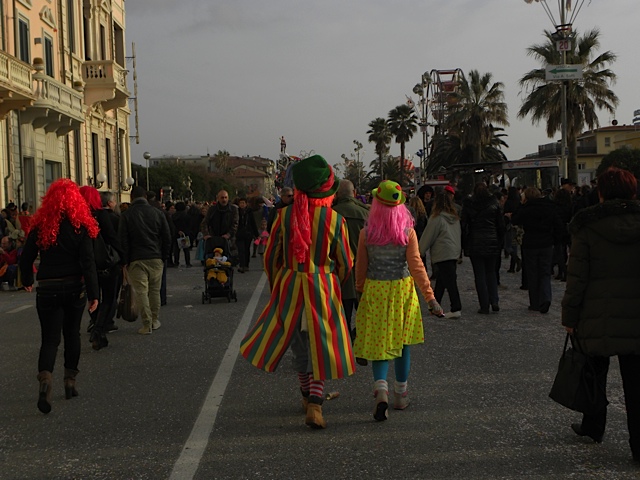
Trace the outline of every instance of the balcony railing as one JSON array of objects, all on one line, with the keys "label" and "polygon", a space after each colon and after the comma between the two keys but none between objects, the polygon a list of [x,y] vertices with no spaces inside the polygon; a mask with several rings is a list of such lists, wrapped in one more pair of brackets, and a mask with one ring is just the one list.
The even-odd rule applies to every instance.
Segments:
[{"label": "balcony railing", "polygon": [[106,110],[125,107],[129,96],[129,92],[126,85],[126,80],[128,71],[116,63],[112,60],[106,60],[102,61],[88,61],[83,63],[82,70],[83,80],[85,84],[85,104],[91,105],[97,102],[103,102],[103,108]]},{"label": "balcony railing", "polygon": [[9,111],[16,109],[23,109],[31,105],[36,98],[32,89],[33,84],[32,77],[32,67],[3,51],[0,51],[0,96],[3,100],[0,106],[0,117],[4,117]]},{"label": "balcony railing", "polygon": [[42,73],[37,73],[32,75],[35,88],[35,101],[32,107],[27,109],[22,115],[23,122],[31,123],[34,128],[44,128],[46,132],[54,132],[58,135],[64,135],[84,122],[84,113],[83,94],[60,82]]}]

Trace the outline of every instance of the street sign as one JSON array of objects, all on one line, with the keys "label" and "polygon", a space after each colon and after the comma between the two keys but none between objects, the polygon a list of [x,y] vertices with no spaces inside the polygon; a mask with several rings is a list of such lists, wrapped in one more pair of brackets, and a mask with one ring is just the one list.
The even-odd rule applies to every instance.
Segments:
[{"label": "street sign", "polygon": [[583,75],[582,70],[582,65],[570,65],[547,65],[545,72],[545,81],[570,80],[577,80],[582,79]]}]

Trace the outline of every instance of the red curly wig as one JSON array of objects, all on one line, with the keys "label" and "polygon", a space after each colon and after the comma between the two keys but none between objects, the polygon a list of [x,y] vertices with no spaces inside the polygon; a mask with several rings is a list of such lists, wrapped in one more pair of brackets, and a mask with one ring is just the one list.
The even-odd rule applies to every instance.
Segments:
[{"label": "red curly wig", "polygon": [[45,250],[52,246],[56,245],[61,221],[66,218],[79,233],[81,227],[85,227],[91,239],[96,238],[99,231],[98,223],[91,214],[88,204],[80,193],[79,185],[68,179],[60,179],[53,182],[42,199],[41,207],[34,214],[31,224],[32,229],[37,228],[38,232],[37,244],[41,249]]},{"label": "red curly wig", "polygon": [[89,206],[91,211],[102,210],[102,202],[99,191],[95,187],[91,186],[82,186],[79,190],[81,195],[83,196]]}]

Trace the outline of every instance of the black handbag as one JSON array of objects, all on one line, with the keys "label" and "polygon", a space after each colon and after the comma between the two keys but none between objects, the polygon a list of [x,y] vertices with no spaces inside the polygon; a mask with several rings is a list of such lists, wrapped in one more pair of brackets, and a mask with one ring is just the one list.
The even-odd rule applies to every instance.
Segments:
[{"label": "black handbag", "polygon": [[120,261],[120,257],[117,251],[110,245],[105,242],[100,232],[94,241],[94,254],[96,266],[99,272],[108,270],[117,265]]},{"label": "black handbag", "polygon": [[128,322],[135,322],[138,317],[138,309],[135,300],[135,294],[129,280],[127,269],[126,266],[123,270],[123,280],[116,312],[116,317],[124,320]]},{"label": "black handbag", "polygon": [[598,380],[598,373],[590,357],[577,350],[572,337],[572,348],[566,348],[571,335],[567,334],[564,345],[563,352],[558,365],[558,369],[549,397],[558,403],[572,410],[587,414],[595,414],[605,409],[608,404],[605,391]]}]

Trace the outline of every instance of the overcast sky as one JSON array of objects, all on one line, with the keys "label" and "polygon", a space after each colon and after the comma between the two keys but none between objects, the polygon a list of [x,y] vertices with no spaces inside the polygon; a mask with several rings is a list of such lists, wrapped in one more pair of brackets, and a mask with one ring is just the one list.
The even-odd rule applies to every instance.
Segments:
[{"label": "overcast sky", "polygon": [[[341,162],[340,154],[353,152],[355,138],[364,144],[366,166],[375,158],[374,145],[367,142],[368,122],[405,102],[424,72],[460,68],[466,73],[473,69],[493,74],[493,81],[503,82],[511,126],[506,127],[507,157],[515,160],[537,150],[539,144],[550,143],[542,126],[532,126],[530,119],[519,120],[516,116],[523,97],[517,83],[522,74],[540,66],[526,54],[526,47],[544,42],[543,29],[554,29],[540,3],[527,4],[522,0],[202,0],[130,0],[126,2],[128,55],[135,42],[138,83],[140,145],[132,144],[132,161],[144,165],[143,152],[148,150],[153,156],[214,154],[219,150],[227,150],[234,155],[258,155],[277,160],[281,134],[286,138],[289,155],[312,150],[324,156],[331,164]],[[601,51],[610,50],[619,57],[611,68],[619,77],[613,89],[621,100],[615,116],[602,112],[599,117],[601,126],[608,126],[614,118],[621,124],[632,124],[633,111],[640,108],[640,54],[637,49],[639,0],[586,0],[573,25],[580,34],[597,27],[601,30]],[[413,154],[423,145],[419,131],[407,147],[407,154]],[[558,16],[557,0],[548,0],[554,16]],[[393,143],[391,153],[399,156],[400,145]],[[131,75],[128,88],[134,93]]]}]

